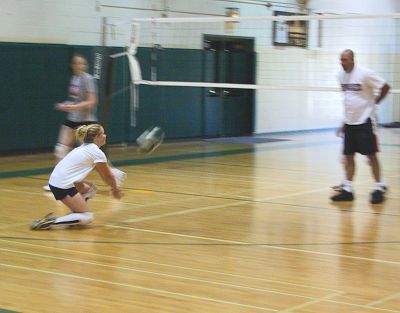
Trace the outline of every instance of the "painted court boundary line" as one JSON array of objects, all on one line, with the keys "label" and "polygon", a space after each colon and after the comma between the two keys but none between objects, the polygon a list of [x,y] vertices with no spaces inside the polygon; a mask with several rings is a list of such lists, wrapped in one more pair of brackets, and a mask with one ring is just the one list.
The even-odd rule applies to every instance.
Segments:
[{"label": "painted court boundary line", "polygon": [[[114,166],[125,166],[147,164],[151,164],[172,161],[188,160],[193,159],[203,158],[220,157],[228,155],[242,154],[266,151],[272,151],[286,149],[308,148],[307,147],[330,145],[330,144],[337,143],[336,141],[306,142],[295,142],[286,141],[287,145],[268,147],[267,146],[235,149],[205,152],[190,153],[181,155],[176,155],[153,157],[142,159],[133,159],[112,161]],[[48,174],[53,170],[53,167],[49,168],[44,168],[25,170],[20,170],[4,172],[0,172],[0,179],[28,176],[32,176]]]},{"label": "painted court boundary line", "polygon": [[329,302],[338,304],[371,309],[388,312],[398,312],[393,310],[374,307],[372,305],[384,302],[393,298],[397,297],[400,293],[391,296],[366,305],[362,305],[340,301],[330,300],[334,297],[345,294],[346,292],[338,291],[322,297],[310,297],[281,292],[273,291],[245,286],[195,279],[188,277],[177,276],[168,274],[139,270],[131,268],[104,264],[100,263],[52,256],[35,253],[6,249],[0,249],[0,250],[8,252],[23,254],[59,260],[106,267],[138,272],[156,275],[196,281],[207,283],[220,285],[233,288],[245,289],[290,296],[313,300],[296,306],[282,310],[278,310],[239,303],[206,297],[189,295],[181,293],[170,292],[160,289],[156,289],[134,285],[119,283],[111,281],[101,280],[82,276],[50,271],[28,268],[21,266],[17,266],[8,264],[0,263],[0,266],[11,267],[19,269],[25,269],[48,274],[53,274],[61,276],[88,280],[133,288],[179,296],[193,298],[199,300],[211,301],[225,304],[229,304],[244,307],[276,312],[291,312],[296,309],[302,308],[314,304],[322,302]]},{"label": "painted court boundary line", "polygon": [[153,288],[144,287],[136,285],[116,282],[88,277],[64,273],[53,271],[42,270],[34,268],[15,265],[0,263],[0,266],[14,269],[40,273],[59,276],[66,278],[70,278],[105,284],[122,287],[125,287],[154,293],[167,295],[176,298],[188,298],[193,300],[197,300],[209,302],[214,302],[219,304],[223,304],[236,306],[266,311],[273,312],[278,312],[278,310],[250,305],[229,301],[221,300],[213,298],[208,297],[196,296],[182,293],[174,292]]},{"label": "painted court boundary line", "polygon": [[[145,204],[141,204],[129,202],[120,202],[125,206],[130,206],[130,208],[124,208],[118,209],[118,212],[126,211],[131,209],[144,208],[154,206],[169,204],[185,201],[189,201],[194,200],[199,198],[199,196],[190,195],[182,194],[178,194],[187,198],[180,199],[168,200],[149,203]],[[43,192],[33,192],[20,190],[4,189],[0,189],[3,192],[23,194],[28,194],[38,196],[43,195]],[[90,200],[92,202],[111,203],[115,203],[116,200],[102,199],[95,198]],[[109,213],[110,209],[106,207],[106,209],[96,211],[96,215],[106,212]],[[53,201],[56,201],[51,193],[47,193]],[[123,192],[130,191],[137,191],[128,189]],[[18,198],[14,199],[18,201]]]},{"label": "painted court boundary line", "polygon": [[329,302],[328,300],[346,293],[344,292],[337,292],[339,293],[334,293],[326,296],[324,297],[319,298],[312,301],[307,302],[299,305],[294,306],[285,310],[279,312],[286,313],[293,312],[293,310],[295,310],[307,307],[311,305],[323,302]]},{"label": "painted court boundary line", "polygon": [[225,208],[233,206],[238,206],[240,205],[249,203],[249,201],[236,201],[229,203],[225,204],[208,206],[195,208],[192,209],[182,210],[166,213],[150,216],[138,218],[124,220],[124,223],[128,223],[139,222],[148,220],[152,220],[167,217],[181,215],[209,210],[223,208]]},{"label": "painted court boundary line", "polygon": [[21,312],[12,311],[0,308],[0,313],[19,313]]},{"label": "painted court boundary line", "polygon": [[313,300],[317,300],[320,298],[311,296],[307,296],[285,292],[281,292],[262,288],[258,288],[241,285],[220,282],[194,278],[190,277],[168,274],[157,272],[142,270],[137,269],[128,267],[111,265],[105,264],[98,262],[73,259],[68,258],[51,256],[47,255],[29,252],[14,250],[10,249],[0,248],[1,251],[9,252],[13,253],[30,255],[35,257],[53,259],[64,261],[93,265],[103,267],[116,269],[137,272],[151,275],[167,277],[184,280],[193,281],[210,284],[222,286],[239,289],[269,293],[300,298]]},{"label": "painted court boundary line", "polygon": [[[323,252],[300,249],[269,245],[259,246],[261,247],[271,249],[290,251],[297,252],[312,254],[323,256],[347,258],[350,259],[364,261],[393,265],[400,265],[400,262],[383,260],[379,259],[375,259],[353,256]],[[126,226],[122,226],[116,225],[106,224],[105,227],[125,229],[129,230],[153,233],[164,235],[176,236],[186,238],[206,240],[220,242],[242,245],[251,245],[251,243],[239,241],[234,241],[228,240],[209,237],[188,235],[183,234],[166,232],[144,229]]]},{"label": "painted court boundary line", "polygon": [[371,302],[367,305],[369,306],[373,306],[378,305],[391,300],[396,298],[400,297],[400,292],[396,293],[395,293],[381,299],[373,302]]},{"label": "painted court boundary line", "polygon": [[[24,270],[34,272],[59,276],[67,278],[79,279],[99,283],[103,283],[117,286],[124,287],[152,292],[161,294],[165,294],[171,296],[171,297],[186,298],[197,300],[212,302],[223,304],[231,305],[248,308],[255,309],[272,312],[286,312],[287,309],[279,310],[256,306],[235,302],[222,300],[208,297],[196,296],[182,293],[172,292],[160,289],[150,288],[131,284],[121,283],[105,280],[97,279],[89,277],[83,276],[64,273],[53,271],[42,270],[34,268],[8,264],[4,263],[0,263],[0,266],[11,268],[19,270]],[[310,302],[306,302],[303,306],[307,306],[319,302],[328,302],[345,305],[356,307],[367,308],[376,310],[380,311],[391,312],[399,312],[391,310],[373,307],[366,305],[361,305],[350,303],[343,302],[339,301],[330,300],[330,298],[336,296],[340,294],[338,291],[337,293],[316,299]]]},{"label": "painted court boundary line", "polygon": [[[264,146],[259,146],[248,148],[226,150],[206,152],[201,152],[178,155],[153,157],[144,159],[139,159],[119,160],[113,161],[113,165],[118,166],[123,166],[147,164],[158,163],[172,161],[187,160],[201,158],[218,157],[228,155],[250,153],[267,151],[288,150],[290,149],[305,148],[335,144],[340,144],[340,141],[336,140],[330,140],[332,141],[310,142],[304,142],[282,141],[277,143],[284,143],[284,145]],[[4,172],[0,172],[0,179],[28,176],[32,176],[48,174],[52,171],[53,167],[49,168],[44,168],[25,170],[20,170]],[[385,146],[385,143],[380,145]],[[400,146],[395,144],[394,146]]]},{"label": "painted court boundary line", "polygon": [[334,292],[340,292],[337,290],[328,288],[318,287],[313,286],[309,285],[297,284],[288,282],[273,280],[263,278],[244,275],[234,274],[223,272],[214,271],[195,268],[174,265],[163,263],[147,261],[136,259],[127,258],[110,255],[107,255],[90,252],[67,249],[41,245],[22,242],[20,242],[13,240],[0,239],[0,241],[15,244],[43,249],[47,249],[66,252],[71,253],[83,254],[97,257],[101,257],[108,258],[125,261],[132,262],[161,266],[198,272],[224,276],[245,279],[273,283],[299,287],[318,290]]}]

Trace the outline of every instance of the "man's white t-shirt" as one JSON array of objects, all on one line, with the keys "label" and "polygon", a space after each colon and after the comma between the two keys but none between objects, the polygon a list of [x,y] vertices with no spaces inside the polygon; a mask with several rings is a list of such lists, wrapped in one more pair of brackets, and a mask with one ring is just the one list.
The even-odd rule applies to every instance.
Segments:
[{"label": "man's white t-shirt", "polygon": [[375,106],[376,108],[374,90],[376,89],[380,89],[385,85],[386,81],[380,77],[372,70],[355,65],[352,71],[349,74],[342,69],[338,75],[338,79],[341,85],[342,90],[344,93],[345,124],[353,125],[357,125],[365,123],[369,117],[374,121],[375,119]]},{"label": "man's white t-shirt", "polygon": [[107,163],[107,159],[103,151],[94,143],[90,143],[88,144],[84,144],[74,149],[61,160],[55,167],[51,175],[50,174],[49,184],[55,187],[66,189],[74,187],[74,183],[82,181],[93,169],[95,167],[95,163],[103,162]]}]

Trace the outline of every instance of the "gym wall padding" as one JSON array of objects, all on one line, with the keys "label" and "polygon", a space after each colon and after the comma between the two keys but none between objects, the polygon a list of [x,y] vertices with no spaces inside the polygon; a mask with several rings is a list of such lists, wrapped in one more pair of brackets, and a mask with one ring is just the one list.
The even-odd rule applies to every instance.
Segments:
[{"label": "gym wall padding", "polygon": [[49,45],[0,43],[0,66],[3,78],[0,87],[0,151],[9,151],[23,149],[36,149],[50,147],[55,143],[59,127],[63,119],[63,114],[53,109],[53,104],[66,98],[69,73],[67,62],[69,49],[61,45]]},{"label": "gym wall padding", "polygon": [[[91,74],[92,68],[94,47],[51,44],[13,43],[0,43],[0,66],[2,70],[3,82],[0,86],[0,153],[25,150],[51,149],[56,142],[59,128],[65,117],[65,113],[53,110],[53,104],[66,100],[69,78],[71,74],[69,64],[72,53],[79,53],[88,58]],[[125,58],[119,58],[114,60],[113,73],[113,93],[110,114],[110,129],[107,130],[109,143],[133,142],[142,131],[150,126],[159,125],[164,129],[167,138],[202,137],[202,88],[172,87],[139,86],[140,109],[137,115],[137,128],[130,127],[129,72]],[[164,49],[157,52],[158,80],[202,81],[202,50]],[[150,79],[152,48],[139,48],[137,55],[141,66],[144,79]],[[114,51],[120,52],[123,48],[115,48]],[[98,109],[100,117],[102,107]]]}]

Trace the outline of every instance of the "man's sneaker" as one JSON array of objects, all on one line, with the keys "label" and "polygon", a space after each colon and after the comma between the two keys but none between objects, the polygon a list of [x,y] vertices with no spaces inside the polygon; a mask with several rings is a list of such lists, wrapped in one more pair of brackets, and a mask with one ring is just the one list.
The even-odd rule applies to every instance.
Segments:
[{"label": "man's sneaker", "polygon": [[337,201],[351,201],[355,198],[354,197],[352,192],[349,192],[343,189],[341,189],[338,193],[330,198],[331,200],[336,202]]},{"label": "man's sneaker", "polygon": [[41,188],[45,191],[51,191],[49,185],[46,185]]},{"label": "man's sneaker", "polygon": [[[371,201],[370,199],[371,204],[381,204],[384,200],[384,194],[385,192],[381,190],[375,189],[371,194]],[[386,188],[385,189],[386,191]]]},{"label": "man's sneaker", "polygon": [[39,220],[33,221],[31,225],[31,230],[45,230],[50,229],[51,226],[56,219],[56,217],[52,214],[54,213],[48,213],[45,217]]},{"label": "man's sneaker", "polygon": [[339,192],[343,189],[344,185],[345,184],[339,184],[341,185],[336,185],[331,187],[334,191]]},{"label": "man's sneaker", "polygon": [[90,199],[94,198],[95,194],[96,196],[97,190],[97,189],[94,184],[88,183],[90,186],[89,190],[86,192],[82,194],[82,195],[86,202],[87,201]]}]

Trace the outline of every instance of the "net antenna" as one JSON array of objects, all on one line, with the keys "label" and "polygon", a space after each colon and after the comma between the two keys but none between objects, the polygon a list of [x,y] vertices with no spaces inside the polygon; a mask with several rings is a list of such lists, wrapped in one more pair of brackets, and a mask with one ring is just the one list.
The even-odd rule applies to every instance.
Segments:
[{"label": "net antenna", "polygon": [[109,57],[115,58],[123,56],[127,56],[130,73],[131,78],[130,89],[130,97],[131,101],[130,110],[130,126],[136,127],[137,121],[136,114],[139,109],[139,90],[138,85],[140,85],[142,81],[141,69],[138,61],[136,57],[138,42],[139,42],[140,28],[139,23],[131,23],[131,29],[130,44],[126,47],[126,52],[114,54]]}]

